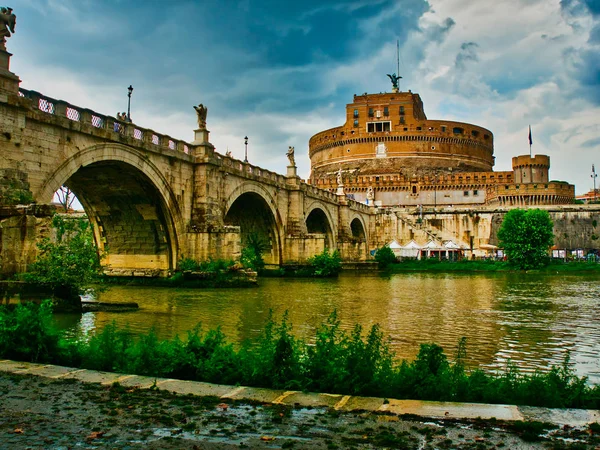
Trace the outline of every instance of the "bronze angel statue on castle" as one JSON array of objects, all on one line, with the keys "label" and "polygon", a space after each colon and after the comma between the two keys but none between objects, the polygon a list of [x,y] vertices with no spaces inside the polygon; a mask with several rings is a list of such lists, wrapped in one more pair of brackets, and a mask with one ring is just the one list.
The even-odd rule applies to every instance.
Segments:
[{"label": "bronze angel statue on castle", "polygon": [[6,50],[6,38],[10,37],[15,31],[16,21],[16,17],[11,7],[0,7],[0,49]]}]

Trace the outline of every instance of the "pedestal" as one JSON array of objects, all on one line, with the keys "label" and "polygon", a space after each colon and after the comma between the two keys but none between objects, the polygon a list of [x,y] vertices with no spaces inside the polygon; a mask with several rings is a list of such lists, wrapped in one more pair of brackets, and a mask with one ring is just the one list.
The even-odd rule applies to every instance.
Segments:
[{"label": "pedestal", "polygon": [[5,94],[18,94],[20,80],[17,75],[9,71],[10,63],[10,57],[13,55],[2,49],[0,49],[0,93]]},{"label": "pedestal", "polygon": [[345,196],[344,186],[345,185],[341,184],[339,185],[338,185],[336,193],[339,196]]},{"label": "pedestal", "polygon": [[293,177],[297,177],[297,167],[294,165],[288,165],[287,168],[287,175],[286,175],[288,178]]},{"label": "pedestal", "polygon": [[198,129],[194,130],[194,141],[191,143],[194,145],[199,145],[207,143],[209,143],[209,133],[210,133],[207,129],[203,128],[205,129]]}]

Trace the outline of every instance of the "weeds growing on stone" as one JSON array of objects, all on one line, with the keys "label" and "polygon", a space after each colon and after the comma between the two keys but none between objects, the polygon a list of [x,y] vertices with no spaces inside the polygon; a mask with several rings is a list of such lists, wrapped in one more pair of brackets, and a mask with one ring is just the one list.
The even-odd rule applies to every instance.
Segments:
[{"label": "weeds growing on stone", "polygon": [[[32,304],[19,305],[13,311],[0,307],[0,358],[50,363],[100,370],[227,384],[235,384],[280,389],[370,396],[447,401],[502,403],[554,407],[600,408],[600,387],[587,384],[586,378],[577,377],[566,358],[563,364],[543,373],[523,374],[510,364],[501,374],[490,374],[478,369],[470,370],[464,365],[466,342],[462,339],[454,361],[450,361],[441,347],[435,344],[422,344],[415,361],[398,361],[390,349],[389,342],[376,324],[365,334],[358,324],[350,334],[341,329],[339,320],[334,312],[319,328],[311,344],[295,337],[286,315],[278,323],[270,316],[259,339],[236,348],[227,339],[220,329],[204,331],[199,325],[189,332],[186,339],[159,340],[153,330],[136,339],[126,330],[111,324],[85,342],[64,338],[52,328],[50,304],[46,302],[40,306]],[[216,397],[204,399],[203,407],[212,407],[220,401]],[[111,388],[114,395],[124,395],[123,386],[115,385]],[[167,395],[158,390],[155,395]]]}]

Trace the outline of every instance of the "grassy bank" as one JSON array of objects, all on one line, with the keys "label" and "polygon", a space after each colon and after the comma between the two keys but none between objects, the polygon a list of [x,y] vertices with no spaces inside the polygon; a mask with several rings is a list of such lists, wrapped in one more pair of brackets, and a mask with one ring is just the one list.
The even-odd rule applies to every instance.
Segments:
[{"label": "grassy bank", "polygon": [[359,325],[349,334],[340,329],[340,322],[333,313],[309,341],[294,338],[291,325],[284,317],[280,323],[270,320],[266,323],[261,337],[253,342],[246,342],[238,348],[234,347],[219,329],[205,331],[199,326],[189,332],[186,339],[159,340],[153,332],[134,339],[126,329],[119,329],[112,323],[87,341],[66,339],[53,329],[50,303],[39,306],[28,304],[18,306],[14,311],[0,308],[0,358],[50,363],[82,368],[228,384],[369,396],[447,401],[502,403],[556,407],[600,408],[600,386],[588,386],[585,379],[576,376],[567,362],[544,373],[522,374],[512,365],[500,374],[489,374],[477,369],[469,370],[463,363],[466,353],[465,342],[461,340],[457,354],[451,362],[442,348],[434,344],[423,344],[415,361],[397,360],[378,326],[374,326],[364,335]]},{"label": "grassy bank", "polygon": [[[505,261],[483,260],[471,260],[449,261],[434,259],[422,260],[407,260],[387,266],[386,271],[390,273],[417,272],[524,272],[515,268]],[[543,268],[535,270],[536,273],[596,273],[600,274],[600,264],[596,263],[580,262],[565,262],[552,260],[550,264]]]}]

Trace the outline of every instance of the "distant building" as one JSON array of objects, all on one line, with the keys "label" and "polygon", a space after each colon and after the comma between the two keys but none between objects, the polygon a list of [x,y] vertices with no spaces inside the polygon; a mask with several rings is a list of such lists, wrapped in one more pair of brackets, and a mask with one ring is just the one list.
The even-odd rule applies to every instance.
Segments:
[{"label": "distant building", "polygon": [[576,196],[576,200],[582,201],[585,203],[600,202],[600,189],[595,189],[597,190],[592,189],[587,193],[582,195]]},{"label": "distant building", "polygon": [[373,187],[375,206],[453,205],[542,205],[574,203],[574,186],[565,182],[549,181],[550,158],[545,155],[522,155],[512,158],[513,171],[494,172],[493,134],[487,129],[467,123],[427,119],[420,96],[410,91],[402,92],[396,90],[390,93],[354,95],[354,102],[346,106],[346,124],[315,134],[309,141],[309,155],[311,162],[310,183],[321,188],[333,190],[338,186],[336,175],[341,167],[344,190],[358,201],[367,202],[367,188]]}]

